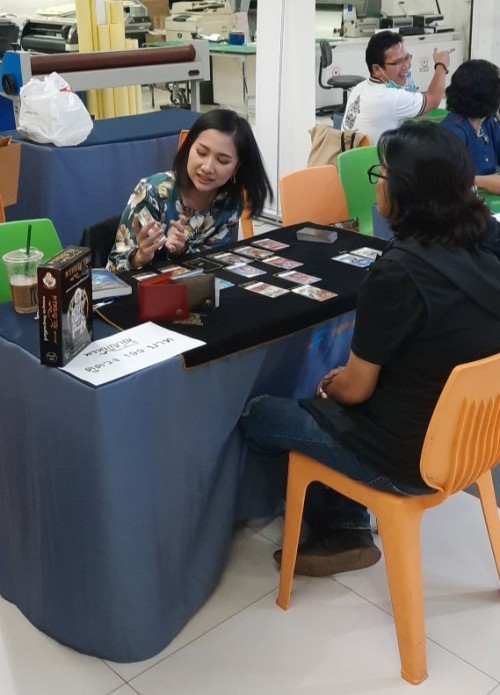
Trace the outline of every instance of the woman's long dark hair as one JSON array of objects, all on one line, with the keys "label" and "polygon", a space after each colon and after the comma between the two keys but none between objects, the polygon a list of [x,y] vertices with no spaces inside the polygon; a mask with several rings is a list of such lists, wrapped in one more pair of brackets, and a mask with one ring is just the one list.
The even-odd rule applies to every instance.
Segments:
[{"label": "woman's long dark hair", "polygon": [[438,243],[446,247],[461,246],[467,247],[474,244],[486,227],[486,223],[490,215],[488,208],[475,192],[473,163],[465,146],[454,134],[438,125],[430,122],[408,122],[396,130],[386,131],[379,140],[378,149],[379,160],[387,167],[387,182],[390,204],[389,222],[396,236],[401,239],[411,237],[425,243]]},{"label": "woman's long dark hair", "polygon": [[193,185],[187,173],[187,164],[191,148],[198,137],[205,130],[212,129],[232,135],[238,155],[238,167],[234,177],[225,184],[221,190],[227,191],[231,202],[236,207],[242,199],[244,191],[253,217],[258,215],[262,212],[267,196],[272,202],[273,192],[263,164],[261,154],[249,123],[235,112],[227,109],[215,109],[204,114],[197,120],[191,128],[183,144],[176,155],[172,166],[179,188],[190,189]]}]

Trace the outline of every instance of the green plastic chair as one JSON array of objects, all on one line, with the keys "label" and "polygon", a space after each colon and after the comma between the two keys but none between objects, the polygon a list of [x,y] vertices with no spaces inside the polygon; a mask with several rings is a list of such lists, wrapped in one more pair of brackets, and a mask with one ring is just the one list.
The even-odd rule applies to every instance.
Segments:
[{"label": "green plastic chair", "polygon": [[[6,222],[0,224],[0,259],[7,252],[26,247],[28,227],[32,225],[31,240],[31,245],[44,253],[44,262],[63,249],[61,242],[52,222],[48,219],[27,220]],[[11,293],[5,264],[0,260],[0,304],[11,301]]]},{"label": "green plastic chair", "polygon": [[495,195],[486,191],[482,189],[478,189],[478,196],[483,199],[486,204],[489,208],[492,214],[496,214],[500,213],[500,196]]},{"label": "green plastic chair", "polygon": [[367,174],[368,169],[379,162],[376,145],[352,149],[339,154],[337,160],[338,171],[346,195],[350,219],[356,216],[359,220],[360,233],[373,236],[373,219],[372,212],[373,206],[376,201],[376,184],[370,184]]}]

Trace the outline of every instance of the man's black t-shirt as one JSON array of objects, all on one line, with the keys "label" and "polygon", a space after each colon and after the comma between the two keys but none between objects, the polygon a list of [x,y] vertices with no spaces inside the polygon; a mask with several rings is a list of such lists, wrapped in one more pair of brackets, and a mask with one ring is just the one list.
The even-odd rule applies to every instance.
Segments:
[{"label": "man's black t-shirt", "polygon": [[[325,429],[383,474],[395,481],[424,486],[419,470],[420,454],[427,427],[440,393],[453,367],[500,351],[500,261],[490,252],[481,259],[461,248],[456,254],[440,247],[435,257],[433,246],[423,247],[415,242],[396,242],[395,248],[389,250],[374,263],[360,291],[352,350],[358,357],[382,367],[375,391],[370,399],[356,406],[341,406],[331,399],[317,399],[301,401]],[[482,263],[486,257],[488,275],[498,266],[493,282],[478,290],[485,272]],[[470,281],[474,284],[471,295],[465,285]]]}]

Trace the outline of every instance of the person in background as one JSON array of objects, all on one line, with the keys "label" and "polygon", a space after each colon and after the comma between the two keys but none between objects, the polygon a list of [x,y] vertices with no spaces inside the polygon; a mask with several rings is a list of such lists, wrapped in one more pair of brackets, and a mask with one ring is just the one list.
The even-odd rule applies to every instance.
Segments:
[{"label": "person in background", "polygon": [[500,72],[497,66],[486,60],[474,59],[461,64],[452,76],[450,85],[446,90],[447,108],[450,112],[442,122],[442,126],[454,132],[467,147],[474,162],[476,176],[474,181],[478,187],[492,194],[500,195],[500,176],[498,172],[500,165],[500,125],[497,119],[497,115],[500,105]]},{"label": "person in background", "polygon": [[399,127],[405,119],[420,116],[438,107],[444,95],[446,76],[449,70],[450,52],[433,50],[434,74],[425,94],[418,92],[412,80],[408,80],[410,73],[412,56],[407,52],[403,44],[403,38],[400,34],[388,30],[373,34],[368,43],[365,57],[370,77],[357,85],[351,90],[342,123],[341,130],[358,131],[368,136],[375,145],[383,131]]},{"label": "person in background", "polygon": [[[421,478],[419,465],[422,446],[433,410],[451,370],[458,365],[500,352],[500,272],[499,225],[473,190],[474,170],[466,149],[453,134],[431,122],[408,123],[381,136],[378,147],[380,163],[370,168],[368,177],[377,182],[377,203],[380,214],[387,217],[396,237],[371,267],[360,289],[350,355],[345,367],[333,366],[318,385],[316,397],[298,401],[266,395],[249,400],[239,421],[251,452],[273,476],[279,469],[283,493],[289,450],[301,452],[340,472],[376,488],[400,495],[418,495],[432,493]],[[323,576],[370,566],[381,556],[373,541],[366,508],[316,483],[307,492],[304,517],[311,535],[299,546],[295,573],[313,576]],[[273,555],[281,563],[281,549]]]},{"label": "person in background", "polygon": [[154,260],[166,260],[210,248],[214,248],[236,241],[245,192],[253,217],[261,213],[267,196],[272,199],[273,194],[254,135],[248,122],[232,110],[216,109],[201,116],[192,127],[175,157],[171,171],[156,174],[140,181],[132,194],[122,215],[113,248],[108,259],[107,268],[114,272],[140,268]]}]

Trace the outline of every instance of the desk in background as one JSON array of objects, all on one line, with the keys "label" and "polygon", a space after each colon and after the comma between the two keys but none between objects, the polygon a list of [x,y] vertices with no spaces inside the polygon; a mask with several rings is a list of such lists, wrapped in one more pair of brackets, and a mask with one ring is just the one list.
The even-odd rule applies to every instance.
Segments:
[{"label": "desk in background", "polygon": [[256,85],[256,45],[234,45],[217,43],[210,45],[209,50],[213,68],[212,72],[213,94],[214,102],[222,106],[232,108],[239,112],[243,109],[245,117],[249,118],[249,100],[255,101]]},{"label": "desk in background", "polygon": [[[323,321],[314,320],[292,335],[284,335],[254,347],[185,371],[180,356],[95,389],[57,369],[40,366],[38,355],[38,327],[33,317],[14,314],[11,304],[0,305],[0,409],[0,593],[15,604],[34,625],[57,640],[82,652],[119,662],[147,659],[163,649],[209,597],[220,577],[228,555],[234,520],[269,515],[275,509],[276,499],[263,482],[262,474],[246,465],[245,447],[236,425],[247,398],[264,392],[289,397],[308,397],[328,368],[346,362],[354,314],[335,317],[335,307],[355,306],[357,289],[366,271],[328,260],[333,253],[363,244],[358,234],[342,233],[336,246],[308,244],[318,254],[318,264],[304,264],[303,271],[313,273],[327,263],[331,273],[320,286],[339,289],[339,301],[317,302],[296,296],[297,306],[323,307]],[[235,287],[222,290],[220,316],[233,304],[226,321],[257,320],[238,309],[242,290]],[[260,308],[253,314],[266,320],[281,300],[245,293]],[[110,327],[96,320],[96,339],[110,334]],[[277,239],[295,238],[289,229],[268,234]],[[267,336],[257,324],[253,331],[263,342]],[[380,248],[384,242],[370,239],[370,245]]]},{"label": "desk in background", "polygon": [[2,133],[22,142],[20,179],[17,205],[7,208],[6,216],[9,221],[36,218],[48,218],[52,220],[64,246],[79,243],[84,229],[102,220],[122,212],[133,189],[141,178],[170,168],[177,149],[179,131],[192,127],[199,114],[181,109],[171,109],[153,113],[96,121],[88,139],[79,146],[60,148],[54,146],[34,143],[22,137],[16,130]]}]

